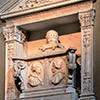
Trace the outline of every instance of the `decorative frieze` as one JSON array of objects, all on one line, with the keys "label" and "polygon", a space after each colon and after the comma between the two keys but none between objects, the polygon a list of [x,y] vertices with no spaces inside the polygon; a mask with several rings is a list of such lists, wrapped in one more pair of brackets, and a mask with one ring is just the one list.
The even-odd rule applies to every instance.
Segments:
[{"label": "decorative frieze", "polygon": [[28,9],[36,7],[47,4],[53,1],[54,0],[25,0],[21,1],[18,5],[19,6],[15,6],[17,7],[12,10],[12,11],[16,11]]},{"label": "decorative frieze", "polygon": [[53,0],[25,0],[24,2],[19,5],[20,10],[21,9],[25,9],[32,8],[37,5],[47,3]]}]

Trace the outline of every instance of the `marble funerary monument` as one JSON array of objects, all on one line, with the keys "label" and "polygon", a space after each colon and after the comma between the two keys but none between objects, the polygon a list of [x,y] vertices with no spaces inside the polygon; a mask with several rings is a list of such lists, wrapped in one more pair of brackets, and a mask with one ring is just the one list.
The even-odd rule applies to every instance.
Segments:
[{"label": "marble funerary monument", "polygon": [[7,22],[6,23],[3,28],[3,33],[5,41],[5,100],[96,100],[95,97],[93,87],[93,31],[95,15],[95,10],[92,5],[97,1],[93,0],[8,0],[2,7],[0,10],[2,12],[0,16],[3,22]]}]

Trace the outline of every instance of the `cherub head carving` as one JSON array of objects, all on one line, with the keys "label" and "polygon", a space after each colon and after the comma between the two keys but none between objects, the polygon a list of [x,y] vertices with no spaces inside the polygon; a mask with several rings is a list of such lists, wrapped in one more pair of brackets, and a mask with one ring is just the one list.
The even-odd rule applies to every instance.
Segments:
[{"label": "cherub head carving", "polygon": [[54,30],[50,30],[46,33],[46,37],[47,43],[59,43],[59,38],[58,33]]}]

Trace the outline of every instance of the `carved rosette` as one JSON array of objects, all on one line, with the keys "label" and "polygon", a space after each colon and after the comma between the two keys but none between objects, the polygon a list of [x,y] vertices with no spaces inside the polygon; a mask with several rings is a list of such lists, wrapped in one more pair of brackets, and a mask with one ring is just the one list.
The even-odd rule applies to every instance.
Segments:
[{"label": "carved rosette", "polygon": [[[81,95],[85,95],[89,94],[89,95],[93,96],[93,75],[92,77],[93,71],[93,30],[95,15],[95,9],[91,9],[91,10],[84,12],[79,13],[79,18],[81,26],[82,46],[82,57],[81,61],[82,65],[81,72],[81,83],[82,81],[81,86]],[[90,100],[92,100],[91,98]]]},{"label": "carved rosette", "polygon": [[68,69],[67,71],[66,67],[67,69],[66,64],[65,62],[62,58],[58,57],[58,58],[53,59],[51,63],[49,69],[50,67],[49,72],[49,74],[50,80],[52,84],[57,85],[62,82],[63,79],[68,79],[66,78],[68,74]]},{"label": "carved rosette", "polygon": [[16,27],[8,27],[10,28],[6,27],[3,27],[3,34],[6,42],[10,41],[14,41],[15,40],[19,42],[24,42],[24,41],[26,37],[23,32]]},{"label": "carved rosette", "polygon": [[34,61],[36,62],[32,62],[29,66],[28,71],[28,76],[27,81],[28,79],[27,84],[31,87],[35,87],[41,84],[42,81],[44,77],[44,71],[42,63],[38,61]]}]

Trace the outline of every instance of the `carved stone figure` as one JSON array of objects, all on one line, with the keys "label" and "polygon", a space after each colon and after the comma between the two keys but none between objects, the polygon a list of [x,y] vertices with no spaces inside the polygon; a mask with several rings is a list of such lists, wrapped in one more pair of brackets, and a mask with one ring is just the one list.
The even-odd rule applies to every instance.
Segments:
[{"label": "carved stone figure", "polygon": [[46,33],[46,38],[47,44],[43,45],[38,49],[40,50],[44,51],[43,52],[48,49],[56,50],[54,49],[59,48],[64,48],[60,43],[58,34],[55,30],[51,30]]},{"label": "carved stone figure", "polygon": [[42,82],[43,78],[44,70],[43,72],[43,67],[41,63],[37,61],[38,62],[33,62],[30,66],[29,72],[27,73],[29,73],[28,78],[28,84],[33,87],[36,86],[37,86]]},{"label": "carved stone figure", "polygon": [[65,76],[65,72],[67,72],[65,68],[66,68],[66,67],[65,63],[63,59],[59,57],[60,58],[56,58],[51,62],[50,66],[51,70],[50,76],[51,74],[50,78],[51,82],[55,85],[59,84],[64,78]]}]

